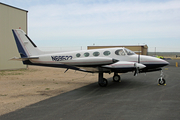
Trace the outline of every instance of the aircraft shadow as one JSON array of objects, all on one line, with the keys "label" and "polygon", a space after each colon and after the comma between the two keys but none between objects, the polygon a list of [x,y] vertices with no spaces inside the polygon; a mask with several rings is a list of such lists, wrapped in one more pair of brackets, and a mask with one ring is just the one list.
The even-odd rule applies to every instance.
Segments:
[{"label": "aircraft shadow", "polygon": [[[174,100],[179,99],[177,94],[173,96],[170,91],[178,91],[179,87],[178,86],[172,87],[173,86],[159,87],[157,84],[155,79],[160,73],[150,73],[149,76],[139,75],[137,77],[133,77],[132,73],[128,74],[122,75],[122,82],[117,83],[113,82],[112,78],[108,78],[109,83],[107,87],[99,87],[98,83],[96,82],[82,87],[50,98],[28,106],[10,113],[0,116],[0,120],[21,120],[41,119],[45,120],[54,119],[84,119],[82,118],[91,119],[118,119],[119,117],[128,119],[134,115],[139,119],[151,116],[155,116],[152,114],[157,114],[157,110],[154,110],[153,105],[160,106],[162,102],[157,102],[163,100],[170,99],[170,98]],[[169,104],[173,111],[179,111],[171,107],[173,106],[177,106],[174,102]],[[161,111],[166,110],[167,106],[161,107]],[[171,97],[165,95],[170,93]],[[174,112],[177,116],[180,115]],[[150,114],[149,111],[153,111]],[[167,117],[166,114],[163,116]],[[131,112],[131,114],[128,113]]]}]

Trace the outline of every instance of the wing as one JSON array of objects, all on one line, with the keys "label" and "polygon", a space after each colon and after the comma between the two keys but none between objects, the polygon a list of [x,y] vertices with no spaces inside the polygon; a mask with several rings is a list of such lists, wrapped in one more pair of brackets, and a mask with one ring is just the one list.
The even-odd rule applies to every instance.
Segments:
[{"label": "wing", "polygon": [[[145,68],[146,66],[140,63],[133,62],[123,61],[116,62],[116,60],[110,59],[112,60],[109,59],[111,58],[105,58],[107,59],[111,60],[108,62],[107,61],[105,62],[100,62],[100,60],[98,61],[92,58],[94,61],[93,63],[90,59],[88,60],[92,62],[88,62],[87,60],[83,62],[71,63],[72,66],[79,68],[81,71],[88,72],[98,72],[96,73],[103,72],[109,73],[113,72],[120,73],[125,73],[130,71],[134,71]],[[104,61],[106,60],[103,57]],[[79,60],[80,59],[76,60],[79,61]],[[69,66],[70,64],[70,63],[68,64]],[[64,64],[66,64],[65,62]]]}]

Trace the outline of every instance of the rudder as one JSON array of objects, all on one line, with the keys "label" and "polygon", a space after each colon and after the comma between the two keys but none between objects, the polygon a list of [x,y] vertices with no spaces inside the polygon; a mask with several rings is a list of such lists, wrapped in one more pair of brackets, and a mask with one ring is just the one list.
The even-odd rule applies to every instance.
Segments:
[{"label": "rudder", "polygon": [[41,52],[33,42],[26,34],[23,30],[19,29],[12,29],[13,34],[15,39],[18,50],[21,56],[21,58],[27,58],[32,56],[36,56],[40,54]]}]

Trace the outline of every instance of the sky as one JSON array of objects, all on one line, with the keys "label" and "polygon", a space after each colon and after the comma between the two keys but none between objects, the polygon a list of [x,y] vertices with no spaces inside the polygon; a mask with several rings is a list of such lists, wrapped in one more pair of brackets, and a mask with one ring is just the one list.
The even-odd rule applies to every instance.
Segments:
[{"label": "sky", "polygon": [[42,49],[72,49],[74,48],[79,49],[86,48],[86,46],[90,46],[95,45],[104,46],[114,45],[112,46],[123,45],[142,45],[147,44],[150,52],[154,52],[156,49],[156,52],[180,52],[180,0],[52,0],[1,0],[0,2],[16,7],[27,10],[28,12],[28,34],[31,39]]}]

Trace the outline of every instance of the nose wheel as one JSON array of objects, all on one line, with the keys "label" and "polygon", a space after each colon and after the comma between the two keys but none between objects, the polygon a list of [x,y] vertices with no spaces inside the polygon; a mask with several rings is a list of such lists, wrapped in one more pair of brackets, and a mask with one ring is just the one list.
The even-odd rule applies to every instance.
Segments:
[{"label": "nose wheel", "polygon": [[161,74],[159,79],[158,77],[158,85],[166,85],[166,82],[164,78],[162,77],[164,77],[163,72],[161,69]]},{"label": "nose wheel", "polygon": [[164,78],[159,78],[158,81],[159,84],[157,85],[166,85],[166,82]]}]

